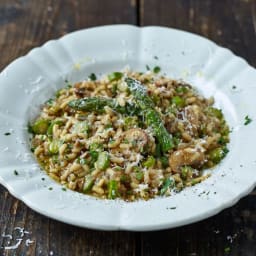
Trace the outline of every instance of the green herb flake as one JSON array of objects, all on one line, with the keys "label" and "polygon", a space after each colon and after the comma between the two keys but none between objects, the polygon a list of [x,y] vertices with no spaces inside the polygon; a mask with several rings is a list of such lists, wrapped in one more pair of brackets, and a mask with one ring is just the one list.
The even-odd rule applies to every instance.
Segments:
[{"label": "green herb flake", "polygon": [[167,168],[169,165],[169,160],[167,156],[161,156],[160,159],[161,163],[163,168]]},{"label": "green herb flake", "polygon": [[97,75],[96,77],[95,73],[92,73],[88,76],[91,81],[96,81],[97,79]]},{"label": "green herb flake", "polygon": [[12,134],[9,132],[4,133],[5,136],[8,136]]},{"label": "green herb flake", "polygon": [[178,96],[174,96],[171,101],[175,106],[180,107],[184,107],[185,105],[185,100],[182,98]]},{"label": "green herb flake", "polygon": [[67,79],[65,81],[66,85],[67,90],[68,89],[72,88],[72,85]]},{"label": "green herb flake", "polygon": [[178,207],[166,207],[167,210],[174,210]]},{"label": "green herb flake", "polygon": [[43,181],[46,179],[43,177],[40,179]]},{"label": "green herb flake", "polygon": [[62,187],[62,191],[66,191],[67,189],[64,187]]},{"label": "green herb flake", "polygon": [[135,175],[137,180],[140,181],[143,179],[144,175],[142,171],[137,171]]},{"label": "green herb flake", "polygon": [[224,250],[225,253],[229,253],[231,250],[231,248],[229,247],[225,247]]},{"label": "green herb flake", "polygon": [[153,72],[156,74],[160,72],[161,70],[162,69],[158,66],[156,66],[153,68]]},{"label": "green herb flake", "polygon": [[51,98],[45,102],[46,105],[51,106],[54,104],[54,100]]},{"label": "green herb flake", "polygon": [[175,184],[174,180],[170,179],[171,178],[167,178],[165,179],[164,179],[161,190],[160,189],[160,194],[161,196],[165,195],[166,191],[167,193],[168,188],[173,188]]},{"label": "green herb flake", "polygon": [[51,187],[49,187],[48,190],[53,190],[53,188]]},{"label": "green herb flake", "polygon": [[110,82],[119,80],[120,79],[123,77],[123,73],[119,72],[112,72],[114,73],[110,73],[108,76],[108,78]]},{"label": "green herb flake", "polygon": [[244,125],[247,125],[251,123],[252,121],[252,120],[247,114],[245,117]]},{"label": "green herb flake", "polygon": [[180,86],[175,89],[176,92],[181,94],[186,93],[188,92],[188,88],[184,86]]},{"label": "green herb flake", "polygon": [[18,176],[19,174],[16,169],[15,171],[14,169],[14,175]]},{"label": "green herb flake", "polygon": [[154,56],[153,58],[157,60],[159,59],[158,56]]},{"label": "green herb flake", "polygon": [[154,166],[156,161],[154,157],[153,156],[149,156],[142,164],[144,167],[149,168],[150,168]]},{"label": "green herb flake", "polygon": [[105,130],[113,128],[112,124],[111,123],[107,123],[109,124],[106,124],[104,128]]},{"label": "green herb flake", "polygon": [[146,70],[148,70],[149,72],[150,68],[149,65],[146,65]]},{"label": "green herb flake", "polygon": [[232,88],[233,89],[235,90],[237,88],[236,85],[233,85]]}]

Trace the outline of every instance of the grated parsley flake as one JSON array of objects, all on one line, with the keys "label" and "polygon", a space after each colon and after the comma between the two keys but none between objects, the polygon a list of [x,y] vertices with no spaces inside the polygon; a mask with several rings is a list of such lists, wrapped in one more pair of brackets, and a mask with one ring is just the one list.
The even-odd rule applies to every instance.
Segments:
[{"label": "grated parsley flake", "polygon": [[252,120],[247,114],[245,117],[244,125],[247,125],[251,123],[252,121]]}]

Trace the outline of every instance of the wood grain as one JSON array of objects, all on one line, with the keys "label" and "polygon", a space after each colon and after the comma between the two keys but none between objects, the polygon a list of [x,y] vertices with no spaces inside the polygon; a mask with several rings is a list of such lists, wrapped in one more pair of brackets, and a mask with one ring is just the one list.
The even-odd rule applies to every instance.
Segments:
[{"label": "wood grain", "polygon": [[[39,46],[48,40],[57,38],[71,31],[82,28],[106,24],[125,23],[143,25],[162,25],[182,29],[203,35],[232,50],[237,54],[247,59],[250,64],[256,66],[256,0],[225,0],[221,1],[205,0],[111,0],[36,0],[0,0],[0,70],[14,59],[25,54],[34,47]],[[244,256],[256,256],[256,250],[256,191],[246,197],[233,207],[224,211],[212,218],[187,226],[164,231],[142,233],[126,232],[105,232],[79,228],[52,220],[29,209],[21,202],[12,197],[5,188],[0,185],[0,256],[15,255],[19,256],[28,255],[57,255],[61,256],[78,255],[149,255],[204,256],[219,256],[223,255]],[[23,243],[15,250],[4,250],[2,247],[7,245],[8,239],[1,236],[4,233],[13,235],[14,239],[21,236],[15,227],[22,227],[32,233],[24,235]],[[26,238],[35,242],[26,247]]]},{"label": "wood grain", "polygon": [[254,47],[256,38],[256,0],[233,0],[211,1],[213,0],[195,1],[182,0],[176,1],[154,0],[141,0],[140,9],[141,19],[141,24],[143,26],[156,24],[185,30],[205,36],[214,41],[218,44],[228,48],[238,55],[246,59],[251,65],[256,66],[256,48]]}]

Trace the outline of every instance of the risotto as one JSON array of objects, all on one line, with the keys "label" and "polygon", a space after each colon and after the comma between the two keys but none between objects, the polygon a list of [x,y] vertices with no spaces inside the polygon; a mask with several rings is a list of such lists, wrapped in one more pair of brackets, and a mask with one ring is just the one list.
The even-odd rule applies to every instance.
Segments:
[{"label": "risotto", "polygon": [[189,84],[152,73],[122,72],[114,72],[98,80],[94,74],[90,74],[88,80],[69,85],[58,91],[53,99],[49,99],[43,106],[40,115],[29,127],[32,134],[31,149],[39,163],[49,176],[69,189],[101,198],[113,199],[118,198],[130,201],[141,199],[145,200],[159,196],[168,196],[188,186],[193,186],[210,176],[203,171],[215,166],[225,157],[228,151],[227,146],[229,139],[229,128],[220,109],[213,107],[214,98],[207,99],[202,96]]}]

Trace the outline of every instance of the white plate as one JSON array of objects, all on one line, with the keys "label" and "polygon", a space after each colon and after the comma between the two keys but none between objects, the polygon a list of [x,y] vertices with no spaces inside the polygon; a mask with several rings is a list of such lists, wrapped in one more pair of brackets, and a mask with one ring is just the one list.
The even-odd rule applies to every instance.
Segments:
[{"label": "white plate", "polygon": [[[256,71],[242,59],[236,56],[230,51],[220,47],[208,40],[193,34],[168,28],[156,27],[148,27],[142,28],[126,25],[115,25],[82,30],[67,35],[58,40],[50,41],[39,48],[34,49],[25,56],[14,61],[0,74],[0,182],[14,195],[36,211],[57,220],[83,227],[108,230],[154,230],[174,227],[194,222],[209,217],[234,204],[253,189],[256,183],[256,158],[254,149],[256,144],[256,137],[254,132],[256,128],[256,120],[245,127],[244,120],[246,115],[254,119],[256,115],[255,99],[256,91]],[[222,108],[229,124],[233,129],[231,135],[230,152],[221,164],[213,170],[213,175],[203,183],[187,189],[171,197],[128,203],[122,201],[100,200],[75,192],[62,190],[61,186],[46,176],[44,172],[40,170],[30,151],[26,128],[28,121],[38,113],[40,104],[52,96],[57,89],[64,86],[65,78],[73,82],[86,78],[92,71],[98,75],[121,69],[128,65],[134,70],[145,71],[146,64],[152,67],[157,65],[161,67],[162,72],[173,78],[182,78],[197,87],[205,96],[214,96],[218,107]],[[11,132],[11,136],[4,136],[5,132]],[[13,174],[15,169],[19,175]]]}]

